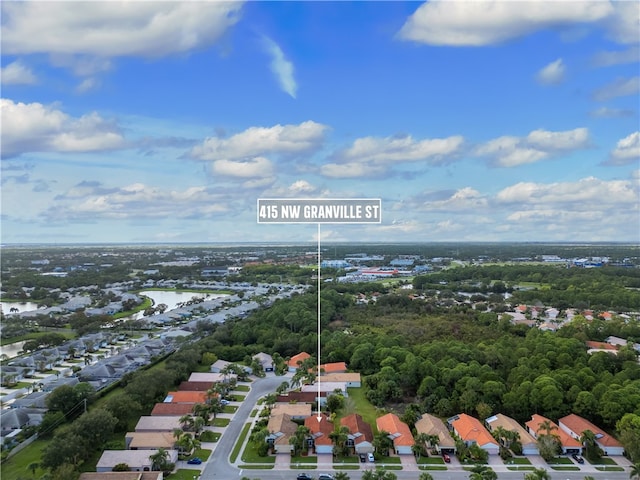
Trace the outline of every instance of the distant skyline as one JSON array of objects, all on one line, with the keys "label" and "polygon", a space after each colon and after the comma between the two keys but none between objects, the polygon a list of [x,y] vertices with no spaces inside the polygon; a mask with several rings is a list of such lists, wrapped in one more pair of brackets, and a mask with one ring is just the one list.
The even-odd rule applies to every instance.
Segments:
[{"label": "distant skyline", "polygon": [[91,243],[310,243],[316,241],[316,225],[258,225],[255,202],[260,198],[381,198],[383,223],[372,225],[322,225],[320,238],[327,242],[640,242],[640,3],[631,1],[471,1],[439,0],[427,2],[84,2],[2,2],[1,73],[1,242],[48,244]]}]

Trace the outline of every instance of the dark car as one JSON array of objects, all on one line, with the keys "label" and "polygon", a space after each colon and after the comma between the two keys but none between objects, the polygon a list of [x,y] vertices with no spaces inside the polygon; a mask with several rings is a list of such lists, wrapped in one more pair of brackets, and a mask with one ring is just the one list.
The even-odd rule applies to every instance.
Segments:
[{"label": "dark car", "polygon": [[202,462],[201,458],[195,457],[190,459],[187,462],[187,464],[196,465],[200,465]]},{"label": "dark car", "polygon": [[445,453],[442,454],[444,462],[449,463],[450,463],[451,460],[449,455]]},{"label": "dark car", "polygon": [[320,474],[318,478],[318,480],[333,480],[333,476],[329,474]]},{"label": "dark car", "polygon": [[366,462],[367,458],[367,457],[364,453],[360,453],[359,456],[360,462]]},{"label": "dark car", "polygon": [[296,478],[298,479],[296,480],[313,480],[313,478],[309,475],[305,473],[300,473],[302,474],[298,474]]},{"label": "dark car", "polygon": [[577,454],[573,454],[572,457],[574,460],[580,464],[582,464],[584,463],[584,459],[579,455]]}]

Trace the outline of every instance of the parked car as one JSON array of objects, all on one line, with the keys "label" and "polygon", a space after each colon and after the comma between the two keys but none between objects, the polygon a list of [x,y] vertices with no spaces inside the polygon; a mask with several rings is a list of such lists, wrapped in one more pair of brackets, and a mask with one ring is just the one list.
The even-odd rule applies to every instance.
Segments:
[{"label": "parked car", "polygon": [[584,462],[584,458],[577,454],[573,454],[572,457],[574,460],[580,464],[583,464]]},{"label": "parked car", "polygon": [[190,459],[187,462],[187,464],[196,465],[200,465],[202,462],[201,458],[195,457]]},{"label": "parked car", "polygon": [[367,457],[369,462],[375,462],[375,458],[373,453],[368,453]]},{"label": "parked car", "polygon": [[443,459],[445,463],[450,463],[451,461],[450,456],[448,454],[444,453],[443,454]]},{"label": "parked car", "polygon": [[366,454],[362,453],[360,453],[359,456],[360,462],[366,462],[367,458]]},{"label": "parked car", "polygon": [[313,478],[309,475],[305,473],[302,473],[297,475],[297,480],[313,480]]},{"label": "parked car", "polygon": [[318,480],[333,480],[333,476],[329,474],[320,474],[318,478]]}]

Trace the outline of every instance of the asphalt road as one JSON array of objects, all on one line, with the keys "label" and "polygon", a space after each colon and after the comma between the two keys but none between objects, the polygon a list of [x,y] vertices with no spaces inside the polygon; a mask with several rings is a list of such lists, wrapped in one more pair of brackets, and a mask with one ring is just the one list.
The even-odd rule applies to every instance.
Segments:
[{"label": "asphalt road", "polygon": [[[240,435],[242,429],[260,397],[273,392],[284,381],[289,381],[291,377],[268,374],[267,378],[257,379],[251,385],[251,390],[238,409],[233,419],[225,430],[203,470],[199,480],[238,480],[245,477],[255,480],[295,480],[297,475],[303,470],[242,470],[229,463],[230,454]],[[552,480],[584,480],[586,476],[591,476],[597,480],[629,480],[629,475],[628,471],[619,472],[565,471],[559,472],[548,469]],[[429,471],[435,480],[468,480],[469,472],[457,467],[451,467],[446,471]],[[497,471],[499,480],[522,480],[526,472],[504,471]],[[418,480],[420,472],[393,470],[399,480]],[[363,470],[346,470],[351,480],[361,480]],[[305,471],[316,479],[319,473],[327,473],[324,469],[318,470]]]}]

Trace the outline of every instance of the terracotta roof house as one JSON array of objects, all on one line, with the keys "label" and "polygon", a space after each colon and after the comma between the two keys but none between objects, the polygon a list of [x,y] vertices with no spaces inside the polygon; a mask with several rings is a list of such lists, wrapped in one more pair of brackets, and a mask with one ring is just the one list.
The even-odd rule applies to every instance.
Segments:
[{"label": "terracotta roof house", "polygon": [[316,454],[329,454],[333,453],[333,444],[329,436],[334,431],[334,427],[333,423],[329,422],[328,417],[323,413],[319,422],[316,415],[306,418],[304,425],[311,431],[311,437],[309,440],[309,446],[314,447]]},{"label": "terracotta roof house", "polygon": [[126,449],[133,450],[156,450],[160,448],[170,449],[174,448],[176,440],[171,432],[128,432],[125,436],[125,443]]},{"label": "terracotta roof house", "polygon": [[307,418],[311,416],[312,412],[312,405],[308,403],[276,403],[271,411],[271,416],[275,416],[279,415],[284,414],[288,415],[292,420],[302,420]]},{"label": "terracotta roof house", "polygon": [[181,416],[193,413],[195,403],[156,403],[156,404],[151,412],[151,416]]},{"label": "terracotta roof house", "polygon": [[320,365],[320,375],[325,375],[335,373],[345,373],[347,369],[347,366],[345,362],[335,362],[331,363],[328,363]]},{"label": "terracotta roof house", "polygon": [[412,447],[415,443],[408,425],[401,421],[398,416],[392,413],[390,413],[376,419],[377,428],[379,432],[382,431],[388,432],[393,442],[395,453],[401,455],[412,454]]},{"label": "terracotta roof house", "polygon": [[542,416],[537,414],[533,414],[531,420],[525,423],[528,431],[533,438],[537,438],[539,434],[546,434],[546,430],[540,426],[545,422],[549,422],[551,428],[550,433],[557,435],[560,441],[563,454],[579,454],[582,450],[582,444],[577,440],[572,437],[558,426],[557,424]]},{"label": "terracotta roof house", "polygon": [[481,448],[487,451],[491,455],[497,455],[499,452],[499,446],[497,442],[486,428],[482,424],[479,420],[475,418],[463,413],[450,418],[448,422],[452,427],[455,433],[469,446],[475,443]]},{"label": "terracotta roof house", "polygon": [[605,455],[623,455],[624,451],[624,447],[613,437],[587,420],[575,414],[571,414],[559,419],[559,427],[575,439],[579,439],[584,431],[589,430],[595,434],[597,444],[603,451]]},{"label": "terracotta roof house", "polygon": [[184,381],[179,385],[178,390],[185,391],[206,391],[212,388],[215,383],[211,381]]},{"label": "terracotta roof house", "polygon": [[180,416],[141,416],[136,424],[135,431],[138,432],[148,431],[159,432],[166,431],[171,432],[175,429],[182,428],[180,421]]},{"label": "terracotta roof house", "polygon": [[[151,461],[148,457],[158,451],[156,450],[105,450],[97,463],[96,468],[96,472],[111,472],[114,466],[123,463],[128,465],[131,471],[141,472],[147,470],[151,470]],[[176,463],[178,456],[178,450],[168,450],[169,458],[169,462]]]},{"label": "terracotta roof house", "polygon": [[507,431],[512,431],[518,433],[524,456],[525,455],[539,455],[539,452],[536,441],[517,421],[503,414],[497,414],[484,420],[490,432],[494,432],[496,428],[501,427]]},{"label": "terracotta roof house", "polygon": [[293,446],[289,444],[289,439],[293,436],[299,426],[292,421],[290,417],[286,414],[281,414],[276,416],[270,416],[267,427],[268,431],[270,432],[266,439],[273,449],[274,453],[281,453],[290,452],[293,450]]},{"label": "terracotta roof house", "polygon": [[174,391],[172,392],[168,392],[164,402],[169,403],[206,403],[207,399],[207,395],[206,392],[200,391]]},{"label": "terracotta roof house", "polygon": [[435,447],[439,453],[455,453],[456,449],[455,442],[443,421],[437,417],[425,413],[416,421],[415,426],[417,434],[423,433],[429,435],[437,435],[439,440],[437,445]]},{"label": "terracotta roof house", "polygon": [[293,356],[287,363],[288,369],[291,372],[296,372],[299,367],[300,363],[301,363],[305,360],[311,357],[311,355],[305,352],[302,352],[298,354]]},{"label": "terracotta roof house", "polygon": [[352,414],[342,418],[340,421],[341,425],[349,428],[348,440],[347,441],[348,446],[353,447],[356,453],[374,453],[373,440],[374,438],[372,429],[370,425],[364,421],[362,417],[358,414]]},{"label": "terracotta roof house", "polygon": [[163,472],[159,471],[147,472],[87,472],[80,474],[79,480],[162,480],[163,476]]}]

